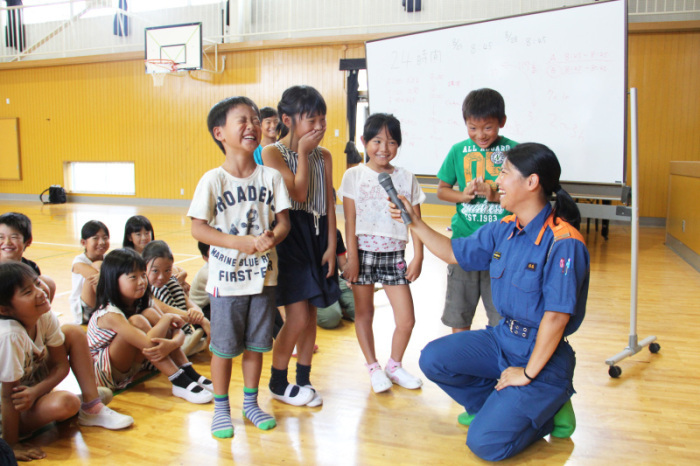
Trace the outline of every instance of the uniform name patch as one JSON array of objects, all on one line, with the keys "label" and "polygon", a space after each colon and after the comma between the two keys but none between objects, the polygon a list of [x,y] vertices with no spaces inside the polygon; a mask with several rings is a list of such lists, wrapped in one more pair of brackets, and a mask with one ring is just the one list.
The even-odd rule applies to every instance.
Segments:
[{"label": "uniform name patch", "polygon": [[497,260],[500,259],[501,255],[501,253],[497,251],[495,253],[494,251],[493,258]]},{"label": "uniform name patch", "polygon": [[527,266],[527,270],[534,271],[536,270],[536,264],[534,263],[528,263]]}]

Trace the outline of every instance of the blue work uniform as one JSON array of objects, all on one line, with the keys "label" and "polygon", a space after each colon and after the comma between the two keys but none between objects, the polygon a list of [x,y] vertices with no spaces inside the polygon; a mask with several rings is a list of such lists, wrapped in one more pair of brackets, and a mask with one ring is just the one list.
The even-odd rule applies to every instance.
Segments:
[{"label": "blue work uniform", "polygon": [[559,218],[555,226],[551,205],[547,203],[535,218],[523,229],[514,215],[484,226],[471,236],[452,240],[453,252],[460,266],[466,270],[490,270],[493,301],[502,318],[498,325],[481,330],[455,333],[433,341],[423,349],[419,365],[426,376],[475,416],[469,427],[467,445],[479,457],[493,461],[511,457],[553,430],[553,416],[574,393],[572,381],[575,363],[574,351],[564,337],[548,362],[531,383],[525,386],[511,386],[497,392],[494,388],[501,372],[509,367],[526,367],[534,348],[539,324],[547,310],[571,315],[564,332],[565,337],[577,330],[584,318],[589,282],[590,262],[588,250],[579,231]]}]

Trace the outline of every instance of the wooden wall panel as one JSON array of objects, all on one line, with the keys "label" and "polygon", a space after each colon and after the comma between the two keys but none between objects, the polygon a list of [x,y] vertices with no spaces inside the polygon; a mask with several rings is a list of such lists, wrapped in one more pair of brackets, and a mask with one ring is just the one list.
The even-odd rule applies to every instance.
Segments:
[{"label": "wooden wall panel", "polygon": [[[0,118],[18,118],[23,128],[21,135],[23,181],[0,181],[0,193],[37,194],[51,184],[63,184],[63,161],[135,161],[137,198],[189,199],[201,174],[222,162],[223,156],[206,129],[206,116],[212,105],[225,97],[242,94],[250,97],[261,106],[275,106],[285,88],[295,84],[310,84],[323,94],[328,106],[328,131],[323,143],[334,156],[334,183],[339,184],[345,168],[344,150],[347,133],[345,119],[345,73],[339,71],[339,60],[345,56],[346,47],[342,45],[273,49],[226,53],[226,69],[219,75],[200,71],[181,76],[167,76],[162,87],[154,87],[151,77],[144,74],[142,60],[7,70],[0,71],[3,99],[9,98],[11,103],[0,106]],[[185,189],[184,197],[180,195],[181,187]]]},{"label": "wooden wall panel", "polygon": [[[637,195],[641,217],[666,217],[668,199],[669,161],[700,161],[700,87],[698,83],[700,79],[700,32],[633,33],[629,37],[629,86],[638,88],[639,172],[640,189]],[[628,171],[631,169],[628,156]]]},{"label": "wooden wall panel", "polygon": [[[347,44],[318,45],[226,52],[226,69],[219,75],[202,72],[180,77],[168,76],[162,88],[154,87],[140,60],[33,68],[0,70],[1,99],[10,98],[10,104],[0,104],[0,118],[20,118],[23,181],[0,181],[0,192],[26,194],[39,192],[51,184],[62,183],[62,162],[68,160],[120,160],[136,162],[136,198],[189,199],[202,172],[221,163],[222,156],[206,131],[206,115],[212,104],[225,97],[238,94],[248,95],[261,106],[275,106],[283,90],[294,84],[309,84],[319,89],[328,103],[328,132],[323,142],[334,156],[334,184],[338,186],[345,168],[344,148],[347,137],[345,118],[345,74],[337,69],[340,58],[362,58],[365,54],[364,44],[352,42]],[[639,112],[640,190],[638,197],[641,217],[665,217],[668,192],[668,163],[672,160],[700,160],[700,88],[697,84],[700,73],[700,31],[674,31],[670,32],[636,32],[629,35],[629,85],[638,89]],[[185,188],[185,195],[180,197],[180,188]]]},{"label": "wooden wall panel", "polygon": [[669,178],[669,198],[668,215],[666,227],[666,231],[697,254],[700,255],[700,210],[697,206],[700,195],[700,177],[692,177],[672,174]]}]

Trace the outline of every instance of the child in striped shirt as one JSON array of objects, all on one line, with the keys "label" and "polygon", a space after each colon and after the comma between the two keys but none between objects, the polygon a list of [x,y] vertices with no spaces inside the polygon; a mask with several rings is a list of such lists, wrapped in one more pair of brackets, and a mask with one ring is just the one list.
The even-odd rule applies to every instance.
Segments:
[{"label": "child in striped shirt", "polygon": [[99,384],[114,389],[125,388],[141,370],[147,368],[149,362],[168,377],[173,385],[172,390],[173,395],[194,403],[209,403],[213,398],[211,381],[197,373],[180,348],[184,340],[184,335],[180,330],[186,322],[176,314],[164,313],[152,306],[146,273],[146,264],[142,257],[132,249],[116,249],[106,255],[102,266],[96,292],[97,305],[88,325],[88,342],[95,367],[95,374]]},{"label": "child in striped shirt", "polygon": [[185,354],[189,356],[199,352],[208,346],[207,339],[211,330],[209,320],[205,318],[201,308],[193,302],[185,292],[174,273],[174,257],[167,243],[160,240],[156,240],[147,244],[141,253],[147,267],[147,275],[154,302],[161,311],[180,315],[188,323],[182,328],[186,335],[185,341],[182,347]]}]

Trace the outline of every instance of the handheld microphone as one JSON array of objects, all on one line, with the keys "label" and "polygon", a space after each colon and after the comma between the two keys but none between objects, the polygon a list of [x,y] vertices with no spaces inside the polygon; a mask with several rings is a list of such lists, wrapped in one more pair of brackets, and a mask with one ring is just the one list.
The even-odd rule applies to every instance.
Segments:
[{"label": "handheld microphone", "polygon": [[378,176],[378,180],[380,184],[387,193],[394,204],[400,209],[403,222],[407,225],[413,223],[402,201],[398,198],[398,194],[388,173],[380,173]]}]

